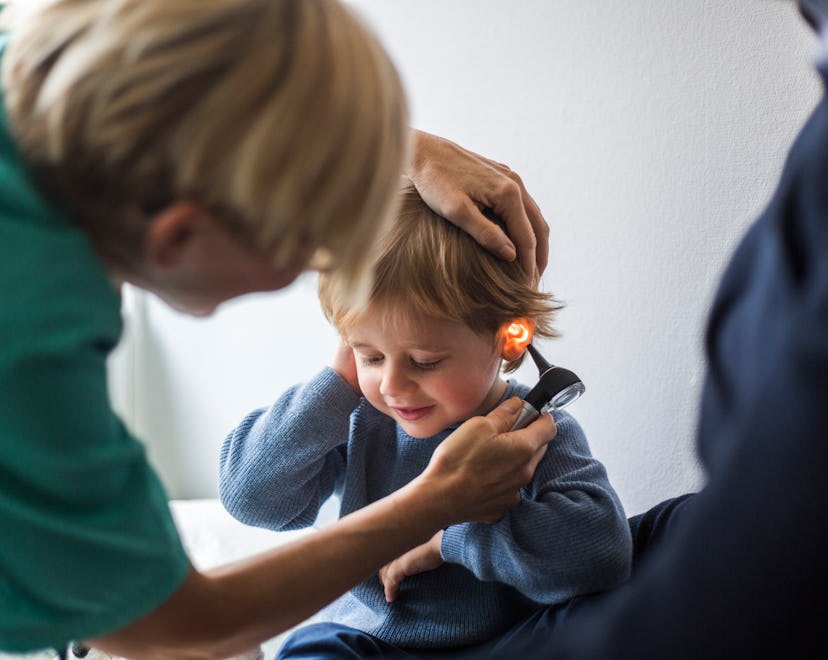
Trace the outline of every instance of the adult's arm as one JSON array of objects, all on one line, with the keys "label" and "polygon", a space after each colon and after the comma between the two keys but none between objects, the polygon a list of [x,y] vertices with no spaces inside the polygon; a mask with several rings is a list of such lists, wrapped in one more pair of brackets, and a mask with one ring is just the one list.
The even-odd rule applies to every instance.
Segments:
[{"label": "adult's arm", "polygon": [[[470,234],[485,248],[507,260],[518,258],[529,281],[536,282],[547,265],[549,246],[549,228],[538,206],[528,192],[519,176],[507,166],[471,152],[448,140],[420,131],[414,131],[414,154],[408,174],[424,201],[434,210]],[[486,217],[482,211],[489,208],[506,224],[506,232]]]},{"label": "adult's arm", "polygon": [[402,553],[430,538],[438,529],[465,520],[496,521],[507,507],[519,503],[519,488],[529,482],[555,430],[551,417],[543,416],[523,431],[506,432],[517,415],[518,399],[511,399],[487,416],[468,420],[437,449],[427,469],[408,485],[389,496],[302,540],[227,567],[204,573],[191,570],[181,587],[157,609],[119,631],[87,642],[106,652],[139,660],[143,658],[224,658],[245,652],[304,619]]}]

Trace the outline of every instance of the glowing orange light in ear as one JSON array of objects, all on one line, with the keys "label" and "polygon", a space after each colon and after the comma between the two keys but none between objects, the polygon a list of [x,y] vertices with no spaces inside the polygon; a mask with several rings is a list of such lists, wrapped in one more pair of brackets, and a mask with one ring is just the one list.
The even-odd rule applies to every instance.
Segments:
[{"label": "glowing orange light in ear", "polygon": [[516,342],[523,342],[529,338],[529,328],[521,322],[517,321],[511,323],[507,330],[507,336]]},{"label": "glowing orange light in ear", "polygon": [[534,327],[534,322],[529,319],[517,319],[505,326],[502,354],[505,359],[510,360],[514,360],[522,354],[531,340]]}]

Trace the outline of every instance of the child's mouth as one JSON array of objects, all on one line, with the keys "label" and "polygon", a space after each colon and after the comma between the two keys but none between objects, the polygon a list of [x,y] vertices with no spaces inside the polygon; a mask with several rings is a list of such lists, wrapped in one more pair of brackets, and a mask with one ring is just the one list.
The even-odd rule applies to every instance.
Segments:
[{"label": "child's mouth", "polygon": [[419,407],[391,407],[401,419],[408,421],[417,421],[429,413],[434,407],[432,404],[431,406]]}]

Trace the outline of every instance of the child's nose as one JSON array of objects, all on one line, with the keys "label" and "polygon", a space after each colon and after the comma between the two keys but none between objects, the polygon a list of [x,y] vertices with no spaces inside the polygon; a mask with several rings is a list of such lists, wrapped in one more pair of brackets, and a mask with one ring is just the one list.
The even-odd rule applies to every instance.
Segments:
[{"label": "child's nose", "polygon": [[382,380],[380,384],[380,393],[384,396],[392,397],[400,394],[409,389],[412,381],[407,375],[405,369],[397,365],[390,364],[386,366],[383,372]]}]

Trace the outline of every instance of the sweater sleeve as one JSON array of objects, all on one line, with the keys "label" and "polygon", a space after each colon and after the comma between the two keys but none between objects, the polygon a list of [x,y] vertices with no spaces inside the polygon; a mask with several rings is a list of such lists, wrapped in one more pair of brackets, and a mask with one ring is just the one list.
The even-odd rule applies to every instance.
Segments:
[{"label": "sweater sleeve", "polygon": [[592,457],[583,431],[574,418],[565,413],[556,413],[557,435],[537,469],[533,482],[523,491],[523,501],[495,524],[467,523],[449,527],[443,534],[442,553],[445,560],[465,566],[479,579],[509,584],[534,601],[546,604],[558,603],[577,595],[599,591],[614,586],[627,577],[631,567],[631,538],[623,509],[618,497],[610,485],[604,466]]},{"label": "sweater sleeve", "polygon": [[243,523],[279,531],[307,527],[314,523],[320,507],[336,490],[345,468],[350,415],[361,399],[333,369],[327,368],[307,383],[290,388],[272,406],[253,411],[226,437],[221,448],[219,464],[219,496],[228,512]]}]

